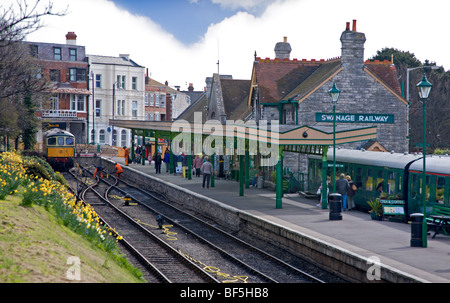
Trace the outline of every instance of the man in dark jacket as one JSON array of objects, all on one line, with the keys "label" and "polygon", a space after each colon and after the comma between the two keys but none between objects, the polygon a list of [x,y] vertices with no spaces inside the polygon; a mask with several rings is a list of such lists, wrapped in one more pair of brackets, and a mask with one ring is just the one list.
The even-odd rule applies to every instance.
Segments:
[{"label": "man in dark jacket", "polygon": [[155,162],[155,164],[156,174],[160,174],[161,172],[161,165],[162,161],[161,152],[158,151],[156,155],[155,155],[153,159]]},{"label": "man in dark jacket", "polygon": [[336,189],[339,194],[341,194],[342,198],[342,206],[344,211],[346,210],[347,202],[347,194],[348,190],[350,187],[348,182],[345,177],[345,174],[342,173],[340,176],[340,179],[336,181]]}]

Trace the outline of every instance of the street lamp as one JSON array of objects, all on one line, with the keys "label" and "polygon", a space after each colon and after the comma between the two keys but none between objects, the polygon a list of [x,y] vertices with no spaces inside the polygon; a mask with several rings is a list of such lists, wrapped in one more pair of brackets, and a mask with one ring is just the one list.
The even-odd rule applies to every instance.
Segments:
[{"label": "street lamp", "polygon": [[336,87],[335,82],[333,82],[333,87],[329,90],[329,94],[331,98],[331,102],[333,106],[333,173],[332,177],[333,189],[333,193],[337,192],[336,191],[336,184],[335,180],[336,172],[336,159],[335,161],[336,140],[335,136],[336,130],[336,119],[335,108],[338,101],[340,95],[340,91]]},{"label": "street lamp", "polygon": [[95,78],[94,80],[95,75],[93,71],[91,71],[92,87],[92,121],[93,125],[92,132],[92,144],[95,145],[95,96]]},{"label": "street lamp", "polygon": [[428,98],[431,91],[432,85],[427,79],[425,73],[424,73],[421,81],[416,86],[418,90],[419,96],[422,102],[423,106],[423,147],[422,145],[423,151],[423,162],[422,185],[423,209],[423,215],[422,236],[422,243],[423,247],[427,247],[427,234],[426,211],[426,102]]}]

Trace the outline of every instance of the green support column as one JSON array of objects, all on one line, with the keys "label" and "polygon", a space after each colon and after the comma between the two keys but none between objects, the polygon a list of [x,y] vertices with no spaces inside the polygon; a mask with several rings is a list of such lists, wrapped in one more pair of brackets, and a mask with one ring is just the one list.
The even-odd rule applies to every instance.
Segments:
[{"label": "green support column", "polygon": [[215,187],[215,154],[212,154],[211,157],[211,163],[213,168],[210,181],[210,188]]},{"label": "green support column", "polygon": [[134,129],[132,129],[131,132],[131,159],[133,164],[135,160],[135,144],[134,140],[135,138]]},{"label": "green support column", "polygon": [[322,160],[322,186],[321,199],[321,203],[322,209],[327,209],[327,173],[328,167],[327,156],[328,146],[323,146],[322,151],[323,149]]},{"label": "green support column", "polygon": [[280,145],[279,148],[278,158],[278,162],[276,166],[276,208],[278,209],[282,208],[282,197],[283,193],[282,190],[283,176],[282,169],[283,171],[282,162],[283,154],[282,145]]},{"label": "green support column", "polygon": [[187,175],[187,179],[190,180],[192,179],[192,173],[191,169],[192,165],[192,155],[190,154],[186,157],[188,157],[188,162]]},{"label": "green support column", "polygon": [[239,196],[243,196],[244,194],[244,169],[245,171],[244,157],[243,155],[239,155]]},{"label": "green support column", "polygon": [[250,162],[250,158],[248,148],[245,152],[245,188],[249,188],[249,178]]},{"label": "green support column", "polygon": [[142,131],[143,135],[143,138],[141,154],[142,155],[141,158],[141,164],[144,165],[145,165],[145,161],[146,149],[145,145],[146,131],[144,130]]},{"label": "green support column", "polygon": [[169,170],[170,174],[173,174],[174,172],[174,154],[172,152],[172,148],[171,146],[173,138],[173,133],[170,133],[170,145],[169,143],[170,149],[170,159],[169,161],[170,165]]}]

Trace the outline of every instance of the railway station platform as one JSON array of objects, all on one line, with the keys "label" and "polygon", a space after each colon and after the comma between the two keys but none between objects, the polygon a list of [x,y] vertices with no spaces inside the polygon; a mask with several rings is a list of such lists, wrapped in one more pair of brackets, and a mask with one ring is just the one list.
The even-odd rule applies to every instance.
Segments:
[{"label": "railway station platform", "polygon": [[[180,174],[174,175],[165,172],[165,164],[162,165],[161,174],[156,174],[154,166],[146,164],[130,164],[125,170],[124,177],[127,170],[134,170],[160,180],[164,183],[170,183],[199,196],[203,196],[212,201],[217,201],[222,205],[233,208],[250,216],[260,218],[276,226],[282,226],[292,231],[307,235],[326,246],[353,256],[359,256],[366,259],[378,258],[380,263],[386,267],[410,277],[412,282],[450,283],[450,237],[438,234],[434,240],[429,235],[427,248],[410,246],[411,228],[409,224],[386,221],[372,221],[368,212],[348,211],[342,212],[343,220],[329,221],[329,210],[317,206],[318,200],[307,199],[297,194],[284,194],[283,199],[283,206],[280,210],[275,208],[275,191],[251,187],[245,189],[244,196],[238,195],[239,182],[215,178],[215,187],[207,189],[201,188],[202,177],[183,178]],[[108,160],[120,163],[124,166],[124,159],[115,157]]]}]

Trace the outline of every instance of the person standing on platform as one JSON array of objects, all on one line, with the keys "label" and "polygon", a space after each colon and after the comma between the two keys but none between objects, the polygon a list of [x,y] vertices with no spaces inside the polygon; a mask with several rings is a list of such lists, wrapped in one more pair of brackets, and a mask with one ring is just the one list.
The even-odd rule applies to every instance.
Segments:
[{"label": "person standing on platform", "polygon": [[347,194],[349,187],[348,181],[346,180],[345,176],[346,175],[342,173],[340,176],[340,179],[336,181],[336,189],[339,194],[341,194],[342,198],[342,208],[344,212],[346,210],[347,200]]},{"label": "person standing on platform", "polygon": [[166,166],[166,172],[169,172],[170,160],[170,152],[168,148],[166,148],[164,155],[164,162]]},{"label": "person standing on platform", "polygon": [[200,169],[203,173],[203,177],[202,188],[205,188],[205,181],[208,189],[209,187],[211,175],[213,172],[213,167],[208,157],[205,157],[205,161],[206,160],[202,165]]},{"label": "person standing on platform", "polygon": [[137,145],[137,147],[135,151],[135,163],[139,164],[141,161],[141,157],[142,149],[140,145]]},{"label": "person standing on platform", "polygon": [[120,176],[123,172],[123,170],[121,166],[119,165],[121,164],[115,163],[115,168],[116,176],[119,180],[120,178]]},{"label": "person standing on platform", "polygon": [[125,146],[122,148],[124,149],[125,165],[128,166],[129,164],[129,156],[130,156],[128,148]]},{"label": "person standing on platform", "polygon": [[161,152],[158,151],[156,155],[154,157],[155,164],[156,174],[160,174],[161,172],[161,167],[162,161]]},{"label": "person standing on platform", "polygon": [[193,165],[195,169],[195,173],[196,177],[200,177],[200,170],[203,163],[203,159],[197,155],[194,161]]},{"label": "person standing on platform", "polygon": [[357,188],[354,182],[352,181],[350,176],[348,175],[347,174],[346,178],[348,182],[349,186],[349,188],[347,192],[347,202],[348,210],[350,211],[355,209],[355,205],[353,200],[353,196],[355,195]]}]

